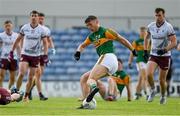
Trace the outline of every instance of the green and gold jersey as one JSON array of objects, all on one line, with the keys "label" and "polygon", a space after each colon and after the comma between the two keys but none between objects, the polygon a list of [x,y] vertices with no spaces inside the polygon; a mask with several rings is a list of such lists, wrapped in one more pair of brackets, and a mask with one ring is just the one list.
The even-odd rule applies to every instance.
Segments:
[{"label": "green and gold jersey", "polygon": [[138,55],[136,59],[136,62],[145,62],[146,64],[146,62],[143,56],[144,56],[144,39],[143,38],[139,38],[138,40],[133,41],[132,46],[133,44],[133,46],[137,52]]},{"label": "green and gold jersey", "polygon": [[129,84],[130,79],[128,75],[125,71],[121,70],[122,71],[115,71],[117,72],[112,75],[112,76],[114,80],[115,80],[117,84],[125,85]]},{"label": "green and gold jersey", "polygon": [[95,47],[98,55],[101,56],[103,54],[110,53],[114,53],[113,39],[114,40],[118,37],[109,29],[107,29],[103,27],[99,27],[99,30],[96,32],[91,33],[86,39],[84,42],[87,46],[88,45],[92,43]]},{"label": "green and gold jersey", "polygon": [[123,90],[126,84],[127,86],[130,82],[130,78],[128,74],[127,76],[127,73],[125,71],[121,70],[122,71],[118,71],[112,75],[112,77],[115,81],[117,85],[117,87],[120,93],[122,93]]}]

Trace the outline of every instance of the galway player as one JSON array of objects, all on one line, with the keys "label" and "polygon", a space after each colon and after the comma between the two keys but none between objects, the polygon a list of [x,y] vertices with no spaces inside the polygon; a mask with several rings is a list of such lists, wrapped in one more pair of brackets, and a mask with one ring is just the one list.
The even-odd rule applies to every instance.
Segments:
[{"label": "galway player", "polygon": [[165,10],[162,8],[156,8],[155,11],[155,17],[156,21],[149,24],[148,27],[147,34],[144,39],[144,58],[147,59],[148,59],[148,39],[151,38],[151,46],[150,57],[147,64],[147,71],[148,81],[151,88],[151,92],[148,98],[148,102],[152,102],[155,95],[154,75],[154,73],[157,67],[158,67],[159,74],[159,78],[161,91],[160,104],[165,104],[166,102],[166,95],[165,97],[166,89],[166,79],[170,63],[171,54],[171,50],[176,47],[177,42],[176,39],[175,32],[171,24],[166,21],[165,18]]},{"label": "galway player", "polygon": [[[34,78],[34,82],[31,89],[32,92],[33,87],[36,85],[38,92],[40,100],[47,100],[48,98],[43,95],[42,90],[41,83],[42,85],[41,78],[42,77],[44,70],[46,64],[47,66],[47,62],[44,62],[44,49],[42,41],[41,43],[41,48],[40,59],[40,63],[37,69],[36,70]],[[53,41],[52,40],[50,29],[46,26],[44,24],[45,19],[45,15],[44,13],[40,13],[38,14],[39,20],[39,24],[43,27],[46,32],[48,45],[48,48],[50,48],[50,52],[51,52],[53,56],[54,54],[55,56],[56,52]],[[29,98],[32,99],[32,96],[30,91]]]},{"label": "galway player", "polygon": [[15,53],[15,57],[11,62],[8,60],[8,56],[13,44],[15,41],[18,35],[17,33],[13,32],[13,25],[11,21],[9,20],[8,20],[4,22],[4,29],[5,31],[1,33],[0,34],[0,46],[2,50],[1,51],[0,59],[1,57],[0,77],[0,87],[4,86],[3,85],[3,81],[7,70],[8,72],[9,70],[9,75],[10,75],[8,88],[10,89],[15,82],[15,78],[17,67],[18,66],[17,63],[17,52],[19,56],[20,52],[20,48],[19,44]]},{"label": "galway player", "polygon": [[0,87],[0,105],[6,105],[14,101],[18,102],[22,100],[24,93],[23,92],[17,93],[11,93],[11,91],[4,88]]},{"label": "galway player", "polygon": [[28,78],[26,86],[26,92],[24,98],[24,100],[25,102],[29,100],[28,97],[32,85],[32,81],[35,74],[36,69],[38,68],[40,57],[40,49],[41,41],[43,41],[44,50],[44,54],[43,58],[44,62],[48,62],[48,54],[47,56],[48,50],[48,46],[47,42],[46,33],[44,29],[39,23],[38,12],[36,11],[32,11],[30,14],[30,23],[25,24],[20,30],[18,37],[13,45],[12,49],[9,55],[9,59],[14,59],[14,51],[15,49],[22,39],[23,39],[22,49],[21,52],[21,56],[19,65],[19,69],[18,78],[16,86],[17,92],[20,88],[23,80],[23,78],[28,70],[29,71],[28,76]]},{"label": "galway player", "polygon": [[112,74],[116,72],[118,68],[118,63],[116,55],[114,54],[114,50],[113,41],[115,40],[119,42],[128,48],[133,52],[133,55],[137,55],[135,50],[128,40],[127,40],[116,32],[111,29],[101,27],[98,19],[96,16],[88,16],[88,17],[85,21],[86,26],[93,32],[86,38],[86,40],[81,44],[80,44],[76,51],[76,52],[74,55],[75,59],[79,61],[81,53],[88,45],[93,44],[94,44],[95,47],[98,55],[100,56],[97,62],[92,69],[90,73],[90,75],[87,82],[91,90],[90,94],[87,97],[86,102],[90,102],[93,98],[95,94],[99,91],[99,88],[97,86],[97,80],[108,75],[108,74]]}]

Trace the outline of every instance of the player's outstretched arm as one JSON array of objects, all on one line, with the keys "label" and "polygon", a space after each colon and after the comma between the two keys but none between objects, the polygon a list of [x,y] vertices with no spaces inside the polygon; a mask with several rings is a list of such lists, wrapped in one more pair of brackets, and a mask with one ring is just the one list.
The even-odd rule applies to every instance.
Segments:
[{"label": "player's outstretched arm", "polygon": [[137,56],[137,54],[134,48],[128,40],[123,37],[115,31],[111,29],[108,29],[108,32],[113,36],[109,38],[113,38],[122,44],[130,50],[131,50],[134,56]]},{"label": "player's outstretched arm", "polygon": [[86,38],[86,40],[78,46],[78,47],[75,54],[74,55],[75,60],[78,61],[80,58],[81,53],[87,46],[91,44],[91,40],[90,42],[89,38]]}]

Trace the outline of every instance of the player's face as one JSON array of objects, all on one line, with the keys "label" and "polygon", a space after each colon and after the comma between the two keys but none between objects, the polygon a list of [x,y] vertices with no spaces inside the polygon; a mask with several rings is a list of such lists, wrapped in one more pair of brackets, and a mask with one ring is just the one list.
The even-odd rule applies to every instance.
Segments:
[{"label": "player's face", "polygon": [[31,23],[36,24],[38,23],[39,19],[38,14],[31,14],[30,20],[31,18]]},{"label": "player's face", "polygon": [[146,30],[141,30],[140,33],[140,37],[143,37],[143,39],[146,34]]},{"label": "player's face", "polygon": [[44,21],[45,17],[41,16],[39,16],[39,24],[44,24]]},{"label": "player's face", "polygon": [[90,31],[95,32],[98,30],[98,21],[97,20],[93,20],[87,23],[86,24],[87,27]]},{"label": "player's face", "polygon": [[164,18],[165,16],[161,10],[159,13],[155,13],[155,18],[157,23],[160,23],[164,21]]},{"label": "player's face", "polygon": [[13,25],[10,23],[6,24],[4,24],[4,28],[7,33],[11,32],[13,28]]}]

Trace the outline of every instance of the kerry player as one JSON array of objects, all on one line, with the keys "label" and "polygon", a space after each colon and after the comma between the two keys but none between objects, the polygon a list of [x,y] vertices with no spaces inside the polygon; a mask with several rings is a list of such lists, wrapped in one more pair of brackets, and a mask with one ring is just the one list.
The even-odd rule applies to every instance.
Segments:
[{"label": "kerry player", "polygon": [[[141,92],[143,89],[146,95],[147,93],[146,91],[147,87],[146,89],[147,84],[146,81],[147,83],[146,76],[146,69],[147,65],[146,67],[147,60],[145,60],[143,56],[144,54],[144,39],[146,32],[146,28],[144,27],[140,27],[140,36],[137,40],[133,41],[132,46],[133,44],[133,46],[136,50],[138,55],[136,59],[136,63],[137,71],[139,72],[138,77],[138,82],[136,88],[135,99],[138,100],[141,96]],[[132,68],[133,55],[131,52],[128,63],[129,68]]]},{"label": "kerry player", "polygon": [[[130,77],[123,69],[123,64],[121,59],[118,59],[118,70],[111,76],[109,76],[108,81],[108,87],[105,86],[102,81],[98,80],[97,83],[97,85],[99,89],[99,93],[104,100],[109,101],[113,101],[117,100],[119,93],[121,97],[123,90],[125,86],[127,90],[128,101],[131,101],[131,92],[130,81]],[[80,81],[82,92],[82,98],[78,100],[84,101],[83,100],[88,96],[88,94],[90,90],[89,86],[87,85],[87,81],[89,77],[90,73],[90,71],[89,71],[85,73],[84,73],[81,78]],[[83,109],[83,106],[82,107]]]},{"label": "kerry player", "polygon": [[85,21],[86,26],[93,32],[86,38],[86,40],[81,44],[80,44],[76,51],[76,52],[74,55],[75,59],[79,61],[81,53],[88,45],[93,44],[94,44],[95,47],[98,55],[99,55],[99,58],[97,62],[92,69],[90,73],[90,75],[87,82],[90,87],[91,91],[90,93],[87,97],[86,102],[90,102],[93,98],[95,94],[99,91],[99,88],[97,86],[97,80],[101,78],[110,74],[114,74],[117,71],[118,67],[118,63],[116,55],[114,54],[114,50],[113,41],[115,40],[119,42],[125,46],[133,52],[133,55],[137,55],[135,50],[128,40],[127,40],[116,32],[111,29],[101,27],[98,19],[96,16],[88,16],[88,17]]}]

